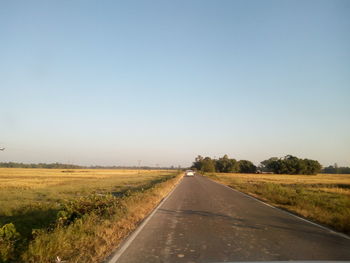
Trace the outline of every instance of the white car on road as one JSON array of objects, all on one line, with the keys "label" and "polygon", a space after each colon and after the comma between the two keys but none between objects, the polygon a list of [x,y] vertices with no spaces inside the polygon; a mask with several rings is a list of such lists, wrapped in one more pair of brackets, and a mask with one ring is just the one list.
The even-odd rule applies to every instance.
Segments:
[{"label": "white car on road", "polygon": [[192,170],[186,170],[185,175],[186,176],[194,176],[195,174],[196,173]]}]

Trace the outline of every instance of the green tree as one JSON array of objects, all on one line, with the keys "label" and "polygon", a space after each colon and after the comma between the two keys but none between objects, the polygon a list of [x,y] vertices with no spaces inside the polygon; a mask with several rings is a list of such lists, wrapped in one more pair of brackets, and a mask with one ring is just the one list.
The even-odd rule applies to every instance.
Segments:
[{"label": "green tree", "polygon": [[314,160],[304,159],[305,167],[306,167],[303,174],[317,174],[321,172],[322,167],[320,163],[318,161]]},{"label": "green tree", "polygon": [[231,159],[227,156],[229,155],[224,155],[223,157],[218,159],[219,160],[215,160],[215,167],[217,172],[227,173],[234,172],[235,172],[235,167],[236,161],[235,159]]},{"label": "green tree", "polygon": [[192,167],[193,168],[199,171],[202,170],[203,163],[203,159],[205,159],[200,155],[199,155],[195,158],[195,162],[194,160]]},{"label": "green tree", "polygon": [[213,161],[210,157],[206,157],[202,160],[202,164],[201,171],[204,172],[215,172],[215,164],[214,159]]},{"label": "green tree", "polygon": [[257,169],[257,167],[251,162],[247,160],[241,160],[236,163],[236,170],[240,173],[255,173]]},{"label": "green tree", "polygon": [[277,174],[316,174],[320,172],[322,168],[318,161],[314,160],[306,159],[301,159],[291,155],[288,155],[282,158],[278,158],[274,157],[267,160],[261,162],[261,166],[268,171],[272,171]]},{"label": "green tree", "polygon": [[276,167],[274,166],[276,166],[276,162],[277,162],[279,158],[277,157],[272,157],[268,159],[261,162],[259,168],[260,166],[260,169],[264,172],[271,172],[275,171]]}]

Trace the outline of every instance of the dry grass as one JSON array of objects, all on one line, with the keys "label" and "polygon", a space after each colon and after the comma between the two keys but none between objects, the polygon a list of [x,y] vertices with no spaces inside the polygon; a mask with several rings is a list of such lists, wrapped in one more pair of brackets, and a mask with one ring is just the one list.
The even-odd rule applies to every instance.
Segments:
[{"label": "dry grass", "polygon": [[0,168],[0,216],[10,216],[29,206],[46,206],[51,208],[55,207],[60,201],[73,199],[93,193],[118,192],[124,188],[136,186],[159,177],[170,173],[169,171],[155,170],[108,170],[86,169],[63,170],[59,169],[36,169],[14,168]]},{"label": "dry grass", "polygon": [[350,174],[329,174],[307,175],[300,175],[268,174],[248,174],[230,173],[224,174],[226,173],[215,173],[221,178],[231,178],[240,179],[246,181],[250,180],[254,182],[269,182],[287,184],[326,184],[330,185],[331,184],[335,185],[342,184],[350,184]]},{"label": "dry grass", "polygon": [[[79,188],[85,188],[89,186],[86,182],[93,183],[92,187],[96,187],[96,183],[99,183],[101,186],[108,185],[107,180],[99,180],[102,179],[110,179],[114,182],[125,184],[129,182],[138,182],[147,180],[165,172],[170,172],[166,170],[131,170],[85,169],[38,169],[16,168],[0,168],[0,188],[2,191],[8,189],[36,189],[45,188],[49,186],[65,186],[83,180],[86,184]],[[78,187],[76,184],[74,188]],[[142,177],[139,176],[140,173]]]},{"label": "dry grass", "polygon": [[[15,253],[12,257],[12,261],[35,262],[53,262],[57,255],[69,262],[98,262],[106,256],[117,246],[121,239],[136,227],[139,221],[143,219],[168,192],[180,177],[178,171],[158,170],[106,170],[84,169],[65,170],[55,169],[32,169],[2,168],[0,172],[0,226],[13,222],[17,230],[21,235],[21,239],[15,242]],[[57,225],[58,212],[64,208],[64,203],[75,202],[78,208],[86,205],[86,200],[96,197],[101,197],[103,207],[87,212],[67,225]],[[97,214],[107,207],[111,206],[102,214]],[[11,259],[3,259],[4,262],[11,262]],[[108,194],[112,197],[103,199]]]},{"label": "dry grass", "polygon": [[106,219],[102,219],[97,216],[93,215],[81,220],[77,221],[66,229],[60,228],[53,232],[42,235],[31,243],[28,251],[23,258],[25,262],[50,262],[57,255],[63,260],[76,263],[81,262],[100,262],[110,255],[111,251],[115,250],[123,239],[138,226],[139,222],[151,212],[160,201],[173,187],[180,180],[181,176],[176,177],[158,185],[146,192],[141,194],[135,194],[124,200],[124,205],[128,208],[126,213],[116,213],[110,218]]},{"label": "dry grass", "polygon": [[339,231],[350,234],[350,175],[344,174],[329,174],[307,175],[287,175],[265,174],[231,174],[217,173],[208,175],[211,178],[243,192],[247,193],[265,201],[273,205],[290,211],[312,220],[331,227]]}]

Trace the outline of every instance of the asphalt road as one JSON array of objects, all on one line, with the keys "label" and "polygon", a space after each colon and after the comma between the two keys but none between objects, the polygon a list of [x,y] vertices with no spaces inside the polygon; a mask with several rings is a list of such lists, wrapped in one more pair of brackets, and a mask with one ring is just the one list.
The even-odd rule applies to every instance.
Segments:
[{"label": "asphalt road", "polygon": [[272,208],[242,194],[201,176],[185,177],[175,190],[151,218],[118,259],[117,263],[156,262],[210,262],[245,261],[322,260],[350,260],[350,240],[297,218],[277,209]]}]

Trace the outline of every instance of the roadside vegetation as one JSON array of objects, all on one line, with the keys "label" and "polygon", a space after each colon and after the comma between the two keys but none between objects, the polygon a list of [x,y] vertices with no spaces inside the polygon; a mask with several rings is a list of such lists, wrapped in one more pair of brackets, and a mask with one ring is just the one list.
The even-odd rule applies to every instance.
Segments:
[{"label": "roadside vegetation", "polygon": [[257,168],[253,163],[247,160],[242,160],[236,161],[238,160],[230,158],[226,155],[225,155],[221,158],[217,159],[213,159],[209,157],[203,157],[200,155],[198,155],[193,163],[192,168],[202,172],[219,172],[228,173],[232,172],[247,173],[252,173],[256,172]]},{"label": "roadside vegetation", "polygon": [[116,248],[122,239],[135,229],[139,222],[152,211],[157,204],[171,189],[181,177],[181,172],[174,170],[135,170],[49,169],[28,169],[0,168],[0,262],[54,262],[60,260],[70,262],[100,262]]},{"label": "roadside vegetation", "polygon": [[208,157],[203,158],[203,157],[199,155],[195,159],[193,163],[192,168],[202,172],[210,172],[233,173],[241,173],[272,172],[278,174],[316,174],[320,172],[322,167],[319,162],[315,160],[305,159],[301,159],[291,155],[286,156],[281,158],[273,157],[267,160],[261,162],[258,167],[254,165],[251,161],[245,160],[237,160],[233,158],[229,158],[227,154],[222,157],[217,159]]},{"label": "roadside vegetation", "polygon": [[48,163],[40,163],[36,164],[32,163],[28,164],[28,163],[6,162],[0,162],[0,167],[3,168],[32,168],[51,169],[80,169],[87,168],[82,166],[72,164],[52,163],[46,164]]},{"label": "roadside vegetation", "polygon": [[350,167],[338,167],[338,165],[336,164],[333,165],[335,166],[331,165],[327,167],[323,168],[322,173],[331,174],[350,174]]},{"label": "roadside vegetation", "polygon": [[106,169],[115,169],[134,170],[138,169],[149,170],[171,170],[178,169],[173,166],[169,167],[162,167],[140,166],[119,166],[113,165],[103,166],[99,165],[83,166],[74,164],[54,163],[30,163],[8,162],[0,162],[0,168],[28,168],[49,169]]},{"label": "roadside vegetation", "polygon": [[267,160],[261,162],[260,167],[262,172],[272,172],[278,174],[299,174],[314,175],[320,173],[322,167],[319,162],[315,160],[305,159],[301,159],[292,155],[288,155],[282,158],[273,157]]},{"label": "roadside vegetation", "polygon": [[328,226],[343,233],[350,234],[350,174],[329,174],[307,175],[266,174],[250,174],[228,173],[208,173],[205,175],[216,181],[220,182],[238,190],[253,196],[275,206],[287,210],[304,217]]}]

